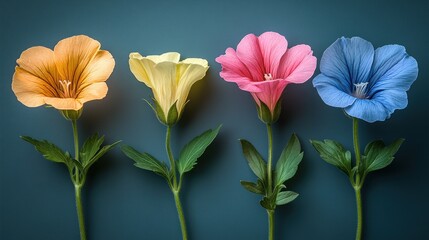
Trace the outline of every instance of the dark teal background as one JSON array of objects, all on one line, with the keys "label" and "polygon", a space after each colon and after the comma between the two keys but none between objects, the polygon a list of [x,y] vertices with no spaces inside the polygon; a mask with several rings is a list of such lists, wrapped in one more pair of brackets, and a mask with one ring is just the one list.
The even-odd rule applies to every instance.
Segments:
[{"label": "dark teal background", "polygon": [[[390,0],[334,1],[297,0],[293,1],[112,1],[43,1],[0,1],[0,107],[0,240],[79,239],[73,188],[66,167],[45,160],[28,144],[19,139],[20,134],[49,140],[72,152],[73,148],[71,125],[54,110],[42,107],[29,109],[17,101],[10,87],[16,60],[24,49],[38,45],[52,48],[60,39],[79,34],[86,34],[100,41],[103,49],[110,51],[116,60],[116,68],[108,81],[109,92],[105,100],[87,103],[79,123],[79,133],[82,140],[95,132],[105,134],[107,144],[120,139],[125,143],[165,160],[164,144],[165,128],[157,121],[152,111],[142,99],[151,97],[151,90],[135,80],[128,67],[128,54],[135,50],[145,55],[177,50],[184,57],[199,57],[208,59],[210,68],[205,79],[194,86],[182,120],[172,131],[172,144],[176,155],[185,143],[204,130],[223,124],[220,135],[200,160],[194,171],[186,175],[182,195],[190,238],[195,240],[242,239],[267,239],[267,214],[259,205],[259,197],[242,189],[238,180],[255,180],[242,155],[238,139],[243,137],[251,142],[266,156],[266,127],[258,120],[252,97],[219,77],[220,65],[213,60],[229,47],[235,47],[243,36],[249,33],[261,34],[266,31],[276,31],[287,37],[290,46],[303,43],[311,45],[318,60],[326,48],[340,36],[360,36],[372,42],[375,47],[393,43],[404,45],[408,53],[417,59],[420,68],[419,77],[408,93],[409,104],[406,109],[395,112],[390,120],[373,124],[360,123],[361,147],[374,138],[390,142],[399,137],[407,139],[391,166],[369,176],[363,189],[364,225],[364,239],[429,239],[429,190],[428,186],[429,160],[427,156],[429,131],[429,27],[429,1],[394,1]],[[288,86],[284,92],[282,117],[274,127],[274,155],[276,159],[291,133],[296,132],[302,142],[305,155],[297,174],[288,184],[289,189],[301,194],[295,201],[278,209],[276,213],[276,239],[354,239],[356,221],[354,193],[345,175],[319,158],[307,140],[329,138],[341,141],[347,148],[352,149],[351,121],[344,116],[341,110],[325,106],[309,80],[306,84]],[[180,239],[180,229],[172,194],[161,177],[139,169],[116,148],[95,165],[89,174],[83,196],[89,240],[133,239]]]}]

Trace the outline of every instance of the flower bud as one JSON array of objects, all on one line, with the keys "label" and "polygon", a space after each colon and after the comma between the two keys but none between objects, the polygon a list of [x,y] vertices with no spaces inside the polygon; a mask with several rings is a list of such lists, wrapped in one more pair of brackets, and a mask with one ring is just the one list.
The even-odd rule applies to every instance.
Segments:
[{"label": "flower bud", "polygon": [[278,119],[280,115],[281,109],[281,101],[278,101],[273,112],[270,111],[266,104],[261,101],[259,101],[259,105],[257,106],[258,116],[261,121],[267,124],[271,124],[276,122]]},{"label": "flower bud", "polygon": [[82,108],[78,110],[60,110],[60,112],[64,118],[71,121],[76,120],[81,116],[83,108]]}]

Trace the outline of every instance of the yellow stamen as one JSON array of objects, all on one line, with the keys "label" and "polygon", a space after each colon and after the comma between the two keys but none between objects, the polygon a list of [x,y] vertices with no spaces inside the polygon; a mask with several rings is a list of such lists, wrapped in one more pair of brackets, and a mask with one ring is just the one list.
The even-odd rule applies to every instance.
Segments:
[{"label": "yellow stamen", "polygon": [[267,73],[269,74],[264,74],[265,81],[266,80],[273,80],[271,73]]}]

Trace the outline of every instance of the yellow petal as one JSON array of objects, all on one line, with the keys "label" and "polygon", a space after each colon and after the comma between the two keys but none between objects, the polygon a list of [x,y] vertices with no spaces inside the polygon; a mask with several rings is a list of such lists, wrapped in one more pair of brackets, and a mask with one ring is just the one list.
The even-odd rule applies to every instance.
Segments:
[{"label": "yellow petal", "polygon": [[55,61],[57,68],[62,80],[67,80],[72,82],[71,91],[76,93],[83,73],[90,62],[96,55],[100,48],[100,43],[97,41],[87,36],[83,35],[80,35],[67,38],[62,40],[55,46],[54,51]]},{"label": "yellow petal", "polygon": [[55,108],[59,110],[76,110],[76,111],[82,108],[83,106],[83,104],[78,100],[74,98],[60,98],[48,97],[44,99],[46,104],[50,105]]},{"label": "yellow petal", "polygon": [[153,72],[155,67],[155,63],[153,61],[143,57],[138,53],[130,53],[129,60],[130,69],[131,71],[137,79],[137,80],[142,82],[146,84],[149,88],[153,88]]},{"label": "yellow petal", "polygon": [[159,55],[150,55],[145,58],[147,58],[151,60],[156,63],[165,62],[169,62],[178,63],[180,59],[180,54],[176,52],[169,52]]},{"label": "yellow petal", "polygon": [[183,109],[184,106],[187,101],[187,98],[193,84],[204,77],[208,69],[208,65],[200,64],[205,62],[198,60],[199,64],[190,64],[182,62],[178,64],[178,69],[179,81],[177,90],[177,94],[178,98],[177,103],[178,112],[180,113]]},{"label": "yellow petal", "polygon": [[94,83],[90,85],[83,89],[82,90],[79,94],[77,98],[78,101],[83,104],[86,102],[93,100],[99,99],[103,99],[107,94],[108,90],[107,84],[104,82],[97,82],[99,83]]},{"label": "yellow petal", "polygon": [[153,89],[154,96],[157,101],[166,115],[167,115],[170,108],[176,102],[177,98],[176,94],[178,82],[177,78],[176,69],[177,64],[173,62],[162,62],[155,65],[155,70],[153,73],[153,86],[152,91]]},{"label": "yellow petal", "polygon": [[45,47],[37,46],[38,47],[33,47],[23,51],[20,57],[17,61],[18,66],[23,70],[33,75],[39,79],[45,82],[44,86],[54,93],[55,89],[58,85],[59,75],[55,63],[53,51]]},{"label": "yellow petal", "polygon": [[208,63],[207,60],[199,58],[188,58],[184,60],[183,59],[182,63],[194,64],[201,65],[203,67],[208,67]]}]

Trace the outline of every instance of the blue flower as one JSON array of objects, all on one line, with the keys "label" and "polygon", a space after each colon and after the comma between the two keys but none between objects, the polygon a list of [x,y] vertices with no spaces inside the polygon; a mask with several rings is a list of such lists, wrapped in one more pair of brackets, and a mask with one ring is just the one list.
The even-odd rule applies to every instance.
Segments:
[{"label": "blue flower", "polygon": [[375,50],[371,43],[359,37],[347,38],[342,37],[338,39],[324,51],[320,64],[320,69],[321,73],[313,79],[313,84],[323,101],[328,105],[334,107],[343,108],[348,115],[368,122],[383,121],[389,118],[392,113],[397,109],[403,109],[407,106],[408,102],[406,91],[410,88],[411,84],[416,80],[418,73],[418,66],[416,60],[407,54],[405,48],[399,45],[385,45]]}]

